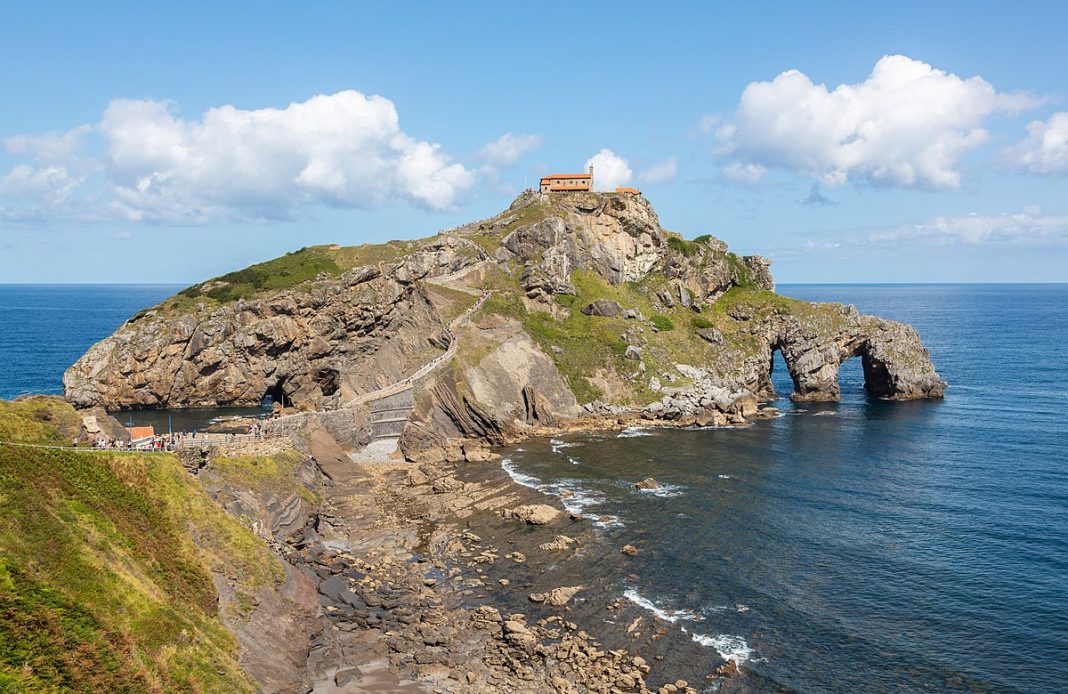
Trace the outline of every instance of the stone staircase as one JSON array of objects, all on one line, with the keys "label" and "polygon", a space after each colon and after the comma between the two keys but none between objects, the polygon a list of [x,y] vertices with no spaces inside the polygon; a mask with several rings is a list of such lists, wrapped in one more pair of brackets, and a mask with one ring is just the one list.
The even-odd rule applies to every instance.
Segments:
[{"label": "stone staircase", "polygon": [[415,405],[413,388],[409,386],[408,388],[370,401],[370,419],[372,434],[369,444],[353,455],[353,459],[359,461],[388,461],[397,450],[399,439]]}]

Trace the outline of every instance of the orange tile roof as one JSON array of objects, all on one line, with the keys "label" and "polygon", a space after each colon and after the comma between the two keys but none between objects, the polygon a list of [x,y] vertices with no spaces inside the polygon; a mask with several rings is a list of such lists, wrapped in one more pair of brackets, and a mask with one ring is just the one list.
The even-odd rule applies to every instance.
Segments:
[{"label": "orange tile roof", "polygon": [[153,426],[137,426],[128,428],[131,438],[135,440],[143,438],[152,437],[155,435],[154,428]]},{"label": "orange tile roof", "polygon": [[620,193],[640,194],[640,191],[638,189],[631,187],[616,187],[615,192]]},{"label": "orange tile roof", "polygon": [[548,179],[585,179],[592,178],[592,174],[557,174],[540,177],[543,182]]}]

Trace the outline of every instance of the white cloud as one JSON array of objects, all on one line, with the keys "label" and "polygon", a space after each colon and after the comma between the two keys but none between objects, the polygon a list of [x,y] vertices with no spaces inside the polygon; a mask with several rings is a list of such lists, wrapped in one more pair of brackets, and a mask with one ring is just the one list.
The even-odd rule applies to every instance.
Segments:
[{"label": "white cloud", "polygon": [[741,182],[755,182],[764,176],[768,170],[761,164],[733,162],[723,168],[723,174],[729,179]]},{"label": "white cloud", "polygon": [[723,119],[721,115],[716,113],[711,114],[704,114],[699,120],[696,129],[697,134],[707,135],[711,133],[721,124]]},{"label": "white cloud", "polygon": [[1006,151],[1008,161],[1014,166],[1033,174],[1053,176],[1061,176],[1068,175],[1068,112],[1059,112],[1052,115],[1048,121],[1034,121],[1027,125],[1028,138]]},{"label": "white cloud", "polygon": [[735,173],[756,173],[744,167],[783,168],[834,186],[859,179],[874,185],[934,189],[959,187],[961,175],[957,167],[960,156],[987,140],[988,133],[981,125],[994,112],[1016,113],[1042,102],[1028,95],[999,93],[981,77],[962,78],[905,56],[895,55],[881,58],[868,78],[858,84],[842,84],[831,90],[796,70],[785,71],[770,82],[753,82],[744,90],[732,122],[718,128],[719,154],[734,157]]},{"label": "white cloud", "polygon": [[[82,211],[83,216],[116,216],[135,221],[195,223],[226,219],[286,219],[305,205],[322,204],[346,208],[371,208],[399,202],[436,210],[451,208],[474,183],[475,174],[449,158],[437,144],[416,139],[401,131],[395,105],[387,99],[350,90],[319,96],[281,108],[245,110],[228,105],[210,109],[197,119],[185,119],[173,114],[167,103],[148,100],[114,100],[91,132],[102,140],[106,154],[94,163],[101,179],[86,185],[83,194],[92,196],[95,209]],[[90,129],[82,126],[66,133],[16,136],[3,142],[11,155],[33,159],[35,164],[18,163],[3,179],[2,196],[38,185],[35,201],[42,214],[70,215],[71,205],[57,206],[55,202],[68,200],[83,180],[69,170],[83,170],[80,142]],[[29,202],[22,200],[23,215]]]},{"label": "white cloud", "polygon": [[542,136],[533,134],[520,134],[506,133],[483,146],[479,151],[479,157],[491,166],[505,168],[512,166],[523,156],[539,148],[543,142]]},{"label": "white cloud", "polygon": [[586,161],[584,167],[587,171],[590,166],[594,166],[594,189],[600,191],[612,191],[615,187],[627,185],[633,177],[633,173],[626,159],[619,156],[609,149],[604,148]]},{"label": "white cloud", "polygon": [[674,180],[678,170],[676,158],[673,157],[665,161],[654,165],[643,171],[639,174],[639,178],[643,183],[656,184],[665,183]]}]

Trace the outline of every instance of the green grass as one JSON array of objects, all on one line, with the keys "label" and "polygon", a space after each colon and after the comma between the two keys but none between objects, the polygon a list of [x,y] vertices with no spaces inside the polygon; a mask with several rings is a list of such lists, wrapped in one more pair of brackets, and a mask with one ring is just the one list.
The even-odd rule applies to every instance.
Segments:
[{"label": "green grass", "polygon": [[694,241],[687,240],[678,235],[670,234],[667,237],[667,243],[670,248],[687,258],[691,258],[701,250],[701,244]]},{"label": "green grass", "polygon": [[70,446],[80,430],[81,419],[73,408],[65,405],[59,398],[44,396],[34,396],[12,401],[0,401],[0,441],[23,442]]},{"label": "green grass", "polygon": [[333,277],[355,267],[393,261],[417,249],[420,243],[416,241],[391,241],[383,244],[367,244],[349,247],[323,245],[303,248],[273,259],[190,286],[157,306],[139,312],[133,319],[143,318],[153,311],[167,315],[192,311],[197,304],[215,305],[224,304],[241,299],[252,299],[274,291],[296,288],[313,280],[321,274]]},{"label": "green grass", "polygon": [[[250,594],[256,587],[282,579],[282,567],[263,542],[213,502],[173,456],[24,448],[0,444],[0,691],[248,691],[253,688],[239,667],[237,642],[219,621],[212,570],[226,574],[236,583],[239,594]],[[38,442],[53,443],[63,422],[76,415],[69,406],[53,398],[51,422],[39,423],[41,403],[1,403],[0,430],[27,433],[40,426]]]},{"label": "green grass", "polygon": [[296,477],[296,469],[307,457],[291,449],[267,456],[214,457],[209,464],[209,470],[217,473],[233,484],[244,486],[263,496],[270,494],[284,494],[295,493],[310,504],[316,504],[319,500],[317,493],[303,485]]},{"label": "green grass", "polygon": [[[623,358],[627,343],[622,334],[644,327],[643,359],[650,373],[672,369],[675,363],[701,363],[709,356],[711,347],[690,331],[676,331],[670,334],[652,332],[653,325],[666,332],[676,325],[688,325],[695,313],[680,306],[657,313],[651,298],[667,284],[663,277],[652,276],[641,283],[611,284],[595,273],[577,270],[570,277],[576,293],[563,301],[557,296],[556,301],[571,308],[570,315],[560,320],[546,311],[526,311],[522,299],[522,291],[514,277],[500,273],[491,276],[485,287],[495,292],[483,305],[482,312],[513,317],[521,322],[526,330],[554,362],[580,403],[605,398],[605,394],[588,379],[600,370],[608,369],[625,378],[635,371],[635,363]],[[583,315],[578,308],[598,299],[618,301],[624,307],[638,309],[643,315],[652,317],[648,322]],[[630,397],[617,402],[647,402],[657,396],[649,389],[646,377],[629,382]],[[554,346],[563,349],[562,353],[552,350]]]},{"label": "green grass", "polygon": [[673,321],[668,317],[662,314],[654,314],[651,318],[651,322],[659,331],[669,331],[674,330],[675,326]]}]

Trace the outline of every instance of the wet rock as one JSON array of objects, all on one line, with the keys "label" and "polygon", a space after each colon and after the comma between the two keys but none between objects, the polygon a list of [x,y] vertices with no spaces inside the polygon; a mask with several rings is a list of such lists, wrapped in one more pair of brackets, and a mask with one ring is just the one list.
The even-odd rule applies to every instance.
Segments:
[{"label": "wet rock", "polygon": [[560,551],[569,549],[576,543],[575,539],[565,535],[556,535],[552,541],[538,545],[538,549],[546,551]]},{"label": "wet rock", "polygon": [[572,599],[577,593],[583,589],[583,586],[575,586],[571,587],[559,587],[545,593],[533,593],[529,595],[529,599],[533,602],[539,603],[543,602],[550,605],[559,607],[564,605]]},{"label": "wet rock", "polygon": [[562,514],[559,510],[550,506],[542,504],[534,504],[532,505],[525,505],[503,510],[501,512],[502,517],[518,519],[533,525],[546,525],[556,520]]},{"label": "wet rock", "polygon": [[633,487],[640,490],[652,490],[660,488],[660,484],[655,479],[650,477],[634,484]]},{"label": "wet rock", "polygon": [[629,544],[625,544],[620,550],[622,554],[629,556],[636,556],[638,553],[638,549],[634,546]]}]

